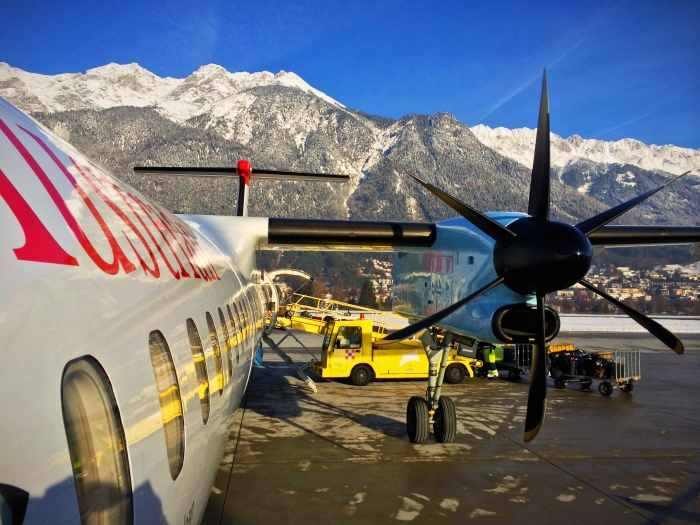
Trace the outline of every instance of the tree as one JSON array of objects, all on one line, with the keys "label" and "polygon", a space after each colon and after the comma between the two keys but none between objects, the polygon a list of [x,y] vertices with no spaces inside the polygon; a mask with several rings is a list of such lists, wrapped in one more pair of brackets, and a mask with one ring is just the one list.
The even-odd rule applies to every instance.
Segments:
[{"label": "tree", "polygon": [[364,279],[361,285],[360,294],[357,305],[376,309],[378,307],[372,284],[369,279]]}]

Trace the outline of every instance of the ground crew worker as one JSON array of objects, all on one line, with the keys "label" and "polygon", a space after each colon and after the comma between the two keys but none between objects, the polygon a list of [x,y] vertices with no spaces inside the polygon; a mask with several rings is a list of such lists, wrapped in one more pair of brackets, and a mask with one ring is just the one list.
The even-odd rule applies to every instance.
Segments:
[{"label": "ground crew worker", "polygon": [[485,366],[487,370],[487,379],[492,380],[498,377],[498,371],[496,365],[496,352],[495,347],[490,345],[483,348],[484,360]]}]

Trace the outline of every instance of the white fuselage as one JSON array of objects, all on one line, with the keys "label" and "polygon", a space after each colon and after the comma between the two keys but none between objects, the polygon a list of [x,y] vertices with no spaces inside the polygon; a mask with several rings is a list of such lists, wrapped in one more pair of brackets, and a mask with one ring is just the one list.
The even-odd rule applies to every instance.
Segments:
[{"label": "white fuselage", "polygon": [[[218,217],[176,217],[117,179],[0,98],[0,378],[0,482],[30,493],[24,523],[80,523],[80,515],[62,408],[62,379],[67,363],[88,355],[98,361],[109,379],[123,427],[132,490],[134,523],[198,523],[204,510],[236,409],[240,404],[250,374],[253,354],[262,333],[267,299],[254,263],[254,246],[266,229],[266,219],[229,218],[225,234],[210,228]],[[162,413],[149,348],[149,334],[159,330],[170,348],[179,386],[184,422],[184,462],[175,480],[169,469]],[[192,318],[201,338],[209,384],[210,416],[204,425],[200,389],[186,322]],[[218,368],[206,313],[212,317],[224,366]],[[226,330],[231,348],[231,371],[227,365]],[[238,311],[230,324],[227,306]],[[221,327],[219,308],[228,325]]]}]

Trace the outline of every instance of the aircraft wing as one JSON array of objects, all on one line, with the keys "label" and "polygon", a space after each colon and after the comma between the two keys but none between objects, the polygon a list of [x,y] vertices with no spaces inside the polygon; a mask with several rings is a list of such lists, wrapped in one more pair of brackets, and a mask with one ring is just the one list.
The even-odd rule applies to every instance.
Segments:
[{"label": "aircraft wing", "polygon": [[[385,250],[395,248],[428,248],[434,243],[436,236],[436,226],[432,223],[414,223],[294,219],[269,218],[268,243],[269,249],[311,249],[315,248],[340,249],[347,247],[351,249],[374,249]],[[626,247],[662,245],[700,244],[700,227],[666,226],[604,226],[589,235],[589,240],[594,247]]]},{"label": "aircraft wing", "polygon": [[266,249],[338,249],[361,250],[391,250],[395,248],[429,248],[436,240],[436,225],[431,223],[413,223],[327,220],[269,218]]},{"label": "aircraft wing", "polygon": [[700,227],[656,226],[605,226],[587,236],[592,246],[624,247],[681,244],[700,244]]}]

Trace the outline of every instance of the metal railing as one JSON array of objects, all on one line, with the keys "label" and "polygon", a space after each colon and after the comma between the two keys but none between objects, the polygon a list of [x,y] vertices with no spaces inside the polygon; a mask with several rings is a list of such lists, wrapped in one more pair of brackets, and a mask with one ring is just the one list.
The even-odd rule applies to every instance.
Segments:
[{"label": "metal railing", "polygon": [[298,316],[303,312],[309,314],[322,320],[327,316],[342,319],[357,319],[362,316],[367,320],[371,320],[374,326],[391,330],[397,330],[402,328],[406,325],[400,325],[389,321],[389,316],[397,316],[393,312],[387,311],[382,311],[365,307],[342,302],[336,300],[322,299],[310,296],[298,294],[294,294],[292,297],[297,299],[292,303],[287,305],[287,311]]}]

